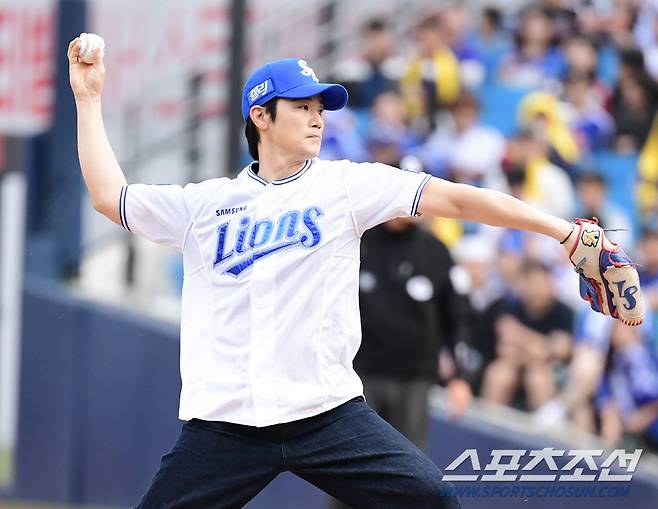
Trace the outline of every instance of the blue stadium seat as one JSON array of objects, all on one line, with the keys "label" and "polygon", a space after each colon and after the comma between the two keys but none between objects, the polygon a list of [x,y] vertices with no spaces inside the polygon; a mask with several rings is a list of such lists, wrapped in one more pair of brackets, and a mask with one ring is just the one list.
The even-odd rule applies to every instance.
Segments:
[{"label": "blue stadium seat", "polygon": [[356,129],[358,134],[364,139],[367,135],[370,127],[370,123],[372,118],[372,114],[368,108],[355,108],[351,110],[354,115],[356,123]]},{"label": "blue stadium seat", "polygon": [[620,154],[610,150],[605,150],[594,155],[593,160],[594,169],[598,170],[605,178],[608,184],[610,199],[625,210],[632,219],[634,228],[637,228],[638,224],[637,212],[635,205],[635,189],[637,181],[637,162],[638,158],[637,154]]},{"label": "blue stadium seat", "polygon": [[514,134],[517,129],[517,118],[516,114],[519,102],[530,90],[523,88],[515,88],[502,85],[490,84],[486,84],[481,87],[477,94],[481,104],[481,117],[482,123],[496,128],[500,130],[504,136],[508,137]]}]

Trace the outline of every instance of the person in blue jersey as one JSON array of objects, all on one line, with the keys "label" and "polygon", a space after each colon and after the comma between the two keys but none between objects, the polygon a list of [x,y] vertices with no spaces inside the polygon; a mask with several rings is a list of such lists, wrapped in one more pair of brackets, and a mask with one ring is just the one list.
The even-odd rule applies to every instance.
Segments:
[{"label": "person in blue jersey", "polygon": [[624,435],[631,435],[642,440],[643,446],[658,452],[658,357],[651,350],[647,339],[651,332],[650,319],[640,328],[632,328],[619,323],[612,323],[611,338],[612,348],[607,366],[597,392],[595,401],[601,420],[601,433],[608,447],[616,447],[620,445]]}]

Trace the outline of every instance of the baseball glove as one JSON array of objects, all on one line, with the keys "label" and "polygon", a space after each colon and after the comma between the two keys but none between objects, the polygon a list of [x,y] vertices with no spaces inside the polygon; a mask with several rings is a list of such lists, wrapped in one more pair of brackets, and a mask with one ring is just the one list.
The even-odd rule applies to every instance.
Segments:
[{"label": "baseball glove", "polygon": [[563,241],[569,252],[569,257],[580,277],[580,293],[582,298],[588,302],[593,310],[618,319],[628,325],[640,325],[643,320],[643,310],[639,277],[636,268],[618,244],[607,239],[603,230],[598,224],[598,220],[594,217],[593,220],[583,219],[575,219],[571,234]]}]

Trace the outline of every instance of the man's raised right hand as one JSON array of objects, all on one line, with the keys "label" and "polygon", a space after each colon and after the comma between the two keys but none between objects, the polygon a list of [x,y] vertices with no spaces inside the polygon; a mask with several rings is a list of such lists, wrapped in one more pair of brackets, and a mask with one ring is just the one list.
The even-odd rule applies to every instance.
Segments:
[{"label": "man's raised right hand", "polygon": [[70,83],[76,100],[80,100],[100,98],[102,92],[105,76],[105,69],[100,47],[94,54],[93,63],[85,63],[79,57],[81,42],[80,37],[77,37],[70,42],[67,53],[69,64]]}]

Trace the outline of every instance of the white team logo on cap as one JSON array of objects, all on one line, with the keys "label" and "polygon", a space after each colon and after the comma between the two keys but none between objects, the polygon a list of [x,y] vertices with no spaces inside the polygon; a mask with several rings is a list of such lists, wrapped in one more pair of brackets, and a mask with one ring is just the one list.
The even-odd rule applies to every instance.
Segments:
[{"label": "white team logo on cap", "polygon": [[301,69],[301,74],[305,76],[310,76],[315,82],[319,82],[319,80],[316,75],[312,68],[311,68],[305,60],[298,60],[298,64],[302,70]]}]

